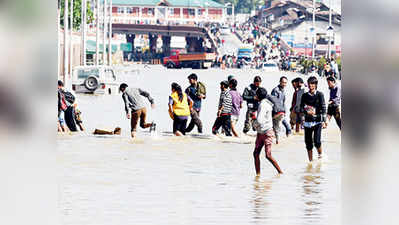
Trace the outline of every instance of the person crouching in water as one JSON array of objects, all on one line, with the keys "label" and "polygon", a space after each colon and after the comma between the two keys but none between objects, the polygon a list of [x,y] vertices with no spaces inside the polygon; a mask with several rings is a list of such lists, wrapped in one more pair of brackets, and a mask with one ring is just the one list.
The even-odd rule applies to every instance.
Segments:
[{"label": "person crouching in water", "polygon": [[119,91],[122,92],[122,97],[124,101],[126,114],[127,118],[130,119],[131,117],[131,137],[134,138],[136,137],[137,125],[140,119],[140,127],[144,129],[151,127],[155,128],[155,123],[146,123],[146,117],[147,113],[144,101],[142,96],[146,97],[151,104],[152,109],[155,107],[153,98],[149,94],[149,93],[138,88],[128,87],[127,83],[122,83],[119,88]]},{"label": "person crouching in water", "polygon": [[273,103],[267,99],[267,92],[265,88],[260,88],[256,91],[256,95],[259,102],[256,118],[254,122],[254,126],[257,131],[257,136],[255,144],[255,149],[253,153],[256,172],[257,175],[260,175],[260,160],[259,156],[264,145],[265,147],[266,157],[272,164],[280,175],[283,173],[278,164],[276,160],[272,157],[271,152],[271,148],[273,140],[274,133],[273,128],[273,122],[272,117]]},{"label": "person crouching in water", "polygon": [[322,128],[326,128],[327,125],[326,120],[326,106],[324,96],[322,92],[318,91],[317,90],[318,79],[314,76],[311,76],[308,80],[308,85],[309,91],[304,94],[301,99],[300,110],[301,108],[301,120],[303,124],[305,132],[305,142],[308,155],[309,161],[313,161],[313,145],[317,148],[319,159],[322,157],[321,136]]},{"label": "person crouching in water", "polygon": [[221,93],[220,96],[219,103],[218,107],[217,118],[212,128],[212,132],[215,136],[217,134],[220,127],[222,127],[226,136],[232,136],[231,133],[231,123],[232,101],[232,97],[229,91],[228,90],[229,85],[228,81],[222,81],[220,84]]},{"label": "person crouching in water", "polygon": [[176,136],[180,136],[185,135],[186,131],[187,121],[191,111],[192,110],[193,102],[187,94],[182,92],[182,89],[180,85],[176,83],[172,83],[171,87],[172,93],[169,97],[169,114],[171,118],[173,121],[173,132]]}]

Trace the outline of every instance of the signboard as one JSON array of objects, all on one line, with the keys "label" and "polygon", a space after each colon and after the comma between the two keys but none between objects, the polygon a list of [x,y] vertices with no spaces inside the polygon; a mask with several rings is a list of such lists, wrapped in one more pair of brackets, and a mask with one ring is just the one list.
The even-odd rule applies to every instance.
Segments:
[{"label": "signboard", "polygon": [[336,48],[336,52],[342,53],[341,52],[341,47],[342,46],[338,45],[334,47]]},{"label": "signboard", "polygon": [[312,50],[308,48],[292,48],[294,52],[294,55],[304,55],[311,56],[312,54]]}]

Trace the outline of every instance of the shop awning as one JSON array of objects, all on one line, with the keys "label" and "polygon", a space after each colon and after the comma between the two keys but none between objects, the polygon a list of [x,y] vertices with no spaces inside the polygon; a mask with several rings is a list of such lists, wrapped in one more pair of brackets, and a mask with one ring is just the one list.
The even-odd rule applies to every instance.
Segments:
[{"label": "shop awning", "polygon": [[131,52],[132,50],[132,44],[130,43],[121,43],[120,46],[120,50],[126,52]]}]

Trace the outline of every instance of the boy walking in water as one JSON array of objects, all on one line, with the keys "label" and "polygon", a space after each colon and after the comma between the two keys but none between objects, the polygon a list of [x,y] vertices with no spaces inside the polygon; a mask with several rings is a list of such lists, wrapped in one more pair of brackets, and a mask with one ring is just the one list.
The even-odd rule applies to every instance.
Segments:
[{"label": "boy walking in water", "polygon": [[260,175],[260,161],[259,156],[264,145],[265,147],[266,157],[272,164],[280,175],[283,173],[278,164],[276,160],[272,157],[271,152],[271,148],[274,134],[273,129],[272,113],[273,105],[267,98],[267,92],[265,88],[260,88],[256,91],[256,95],[259,102],[256,119],[254,122],[254,126],[257,131],[257,136],[255,144],[255,149],[253,153],[256,172],[257,175]]},{"label": "boy walking in water", "polygon": [[222,126],[226,136],[232,136],[231,133],[231,123],[232,101],[232,97],[228,89],[229,86],[228,81],[222,81],[220,84],[221,93],[219,101],[218,111],[217,114],[217,118],[213,126],[212,131],[213,134],[216,135],[218,130]]},{"label": "boy walking in water", "polygon": [[324,96],[322,92],[317,91],[317,86],[318,82],[317,77],[311,76],[308,80],[309,91],[303,94],[301,101],[300,107],[302,115],[302,120],[305,131],[305,141],[306,147],[308,154],[309,161],[313,161],[313,145],[317,148],[319,159],[322,157],[321,139],[321,135],[322,129],[327,127],[326,116],[326,106]]},{"label": "boy walking in water", "polygon": [[155,129],[155,123],[146,123],[146,117],[147,113],[144,101],[142,96],[146,97],[151,104],[152,109],[155,107],[153,98],[149,94],[149,93],[142,90],[138,88],[128,88],[128,85],[126,83],[122,83],[119,88],[120,92],[122,92],[122,97],[124,102],[127,119],[131,119],[131,134],[132,138],[135,138],[137,130],[137,125],[140,120],[140,127],[144,129],[151,127],[151,129]]},{"label": "boy walking in water", "polygon": [[239,119],[240,111],[242,107],[243,100],[240,94],[237,90],[237,80],[233,78],[232,77],[229,81],[229,87],[230,91],[229,91],[232,97],[232,107],[231,124],[232,132],[235,137],[239,137],[236,127],[237,124]]}]

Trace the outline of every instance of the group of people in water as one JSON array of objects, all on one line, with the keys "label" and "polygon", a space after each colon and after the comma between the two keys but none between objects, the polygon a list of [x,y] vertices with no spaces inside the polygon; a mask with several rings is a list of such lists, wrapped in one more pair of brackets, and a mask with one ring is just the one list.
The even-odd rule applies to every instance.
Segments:
[{"label": "group of people in water", "polygon": [[[216,135],[223,133],[228,136],[240,137],[236,125],[238,121],[243,102],[247,102],[247,110],[244,124],[243,133],[246,134],[252,129],[257,132],[254,154],[256,173],[260,175],[260,162],[259,157],[261,150],[265,146],[266,157],[276,169],[278,173],[283,173],[277,162],[271,155],[271,148],[274,136],[277,144],[279,143],[283,125],[285,129],[285,134],[289,137],[293,129],[297,132],[304,128],[305,143],[308,155],[309,161],[313,161],[313,147],[317,149],[319,158],[322,157],[321,135],[322,129],[327,127],[328,122],[333,116],[341,129],[340,102],[341,96],[339,87],[334,77],[328,77],[327,81],[330,91],[330,96],[327,109],[323,93],[317,90],[318,79],[312,75],[307,81],[307,91],[303,79],[299,77],[291,81],[294,92],[290,109],[290,122],[286,122],[286,98],[285,89],[288,83],[287,77],[281,76],[278,87],[275,87],[269,95],[265,88],[261,87],[262,80],[260,76],[255,77],[252,84],[246,87],[242,95],[237,90],[238,81],[231,74],[228,79],[220,82],[220,95],[216,119],[212,127],[212,133]],[[198,78],[196,74],[192,73],[187,77],[189,85],[184,91],[178,83],[171,83],[171,93],[169,97],[168,110],[170,117],[173,121],[173,133],[177,136],[182,136],[192,131],[196,125],[199,134],[204,131],[200,117],[202,102],[206,97],[206,87]],[[150,128],[155,130],[155,123],[146,123],[146,110],[143,98],[145,96],[154,108],[154,102],[149,93],[139,88],[129,87],[124,83],[119,86],[125,105],[127,118],[131,118],[131,136],[135,138],[138,122],[142,128]],[[187,126],[189,116],[191,120]]]},{"label": "group of people in water", "polygon": [[[220,82],[220,94],[216,118],[212,128],[212,134],[217,135],[221,133],[227,136],[240,136],[236,126],[238,122],[243,103],[246,102],[247,106],[243,131],[244,136],[252,129],[257,132],[255,144],[254,157],[256,173],[260,175],[260,162],[259,155],[265,146],[266,157],[276,169],[278,173],[283,173],[277,162],[271,155],[271,147],[275,137],[275,143],[279,144],[284,125],[285,134],[288,138],[294,129],[297,134],[302,128],[304,132],[304,138],[309,161],[313,161],[313,148],[317,148],[318,158],[322,158],[322,150],[321,137],[322,129],[326,127],[333,116],[341,130],[341,91],[334,77],[326,77],[330,92],[328,107],[325,101],[324,94],[317,90],[318,80],[315,76],[308,77],[307,86],[299,76],[291,81],[294,91],[289,112],[290,121],[286,122],[286,95],[285,90],[288,83],[287,77],[281,76],[279,83],[269,94],[265,88],[261,87],[262,80],[260,76],[255,76],[253,82],[244,91],[242,95],[236,90],[238,82],[231,74],[227,79]],[[182,136],[190,132],[197,126],[198,133],[203,133],[203,126],[200,117],[202,102],[207,96],[205,85],[199,81],[197,75],[193,73],[187,77],[189,85],[184,91],[178,83],[171,83],[171,93],[169,97],[168,110],[170,117],[173,121],[173,133],[177,136]],[[131,121],[131,137],[136,138],[138,124],[143,129],[148,128],[155,132],[156,124],[146,122],[147,111],[145,101],[145,97],[154,109],[154,100],[147,91],[134,87],[129,87],[126,83],[122,83],[119,88],[123,98],[126,117]],[[73,95],[63,89],[63,83],[58,81],[58,131],[65,129],[63,116],[75,117],[80,129],[84,130]],[[115,131],[105,131],[96,129],[95,134],[121,134],[121,129],[116,127]],[[187,122],[191,116],[191,122]]]}]

